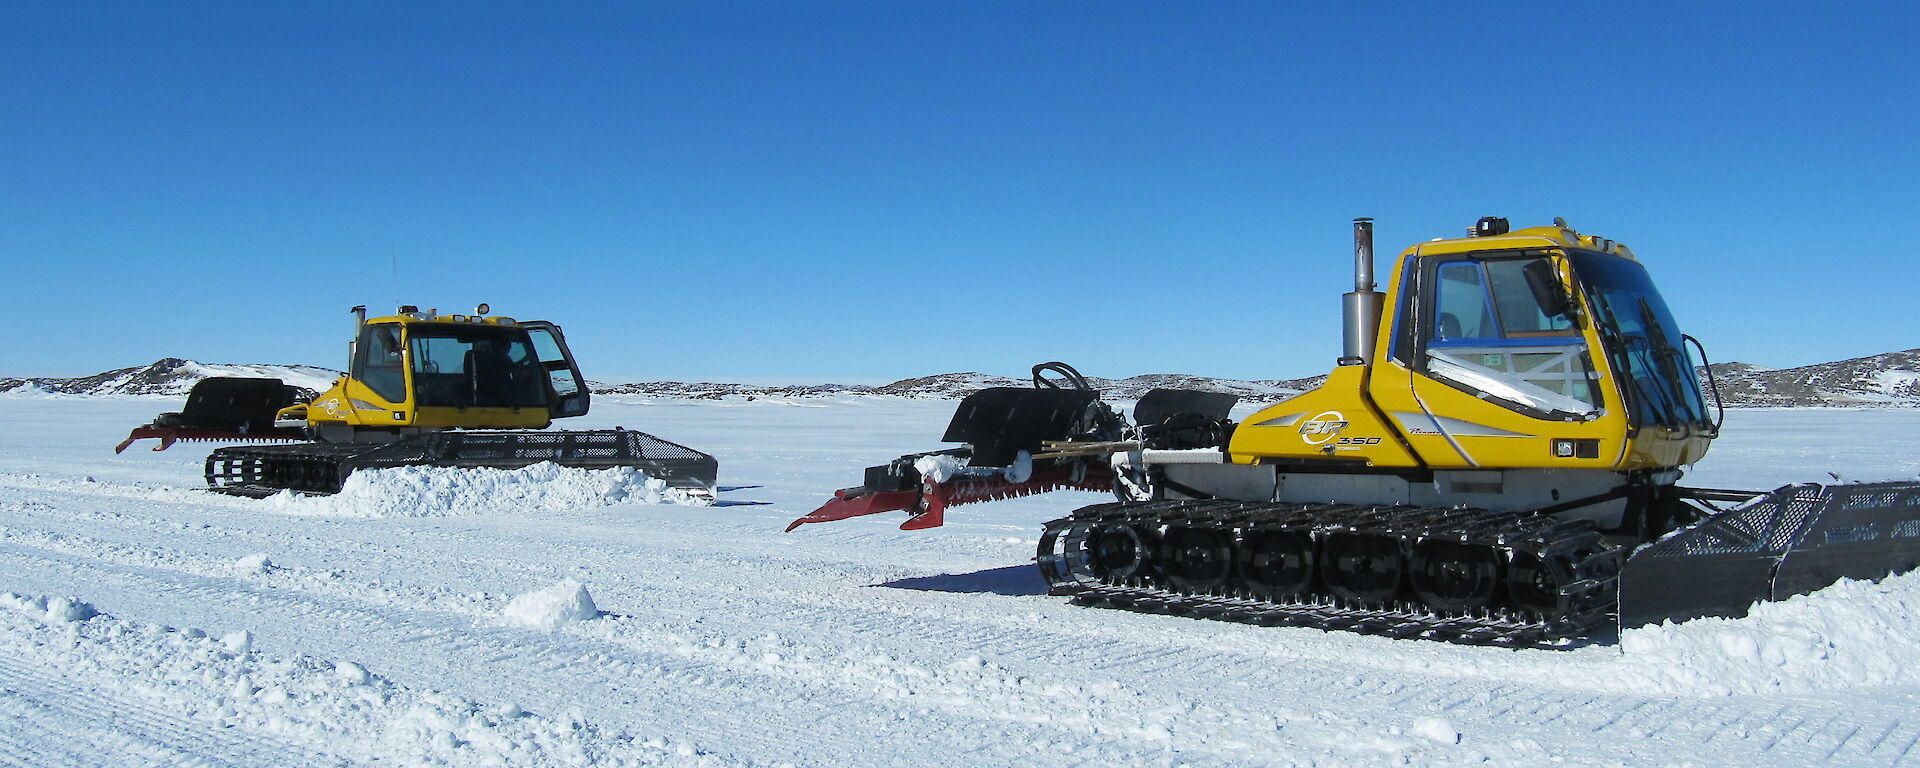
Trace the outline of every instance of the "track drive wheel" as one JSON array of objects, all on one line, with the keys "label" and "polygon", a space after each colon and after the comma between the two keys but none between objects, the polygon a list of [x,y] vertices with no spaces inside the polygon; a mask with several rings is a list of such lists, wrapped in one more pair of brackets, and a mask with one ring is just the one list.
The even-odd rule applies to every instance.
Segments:
[{"label": "track drive wheel", "polygon": [[1271,530],[1253,530],[1242,537],[1235,559],[1241,579],[1254,594],[1266,600],[1284,601],[1299,595],[1310,586],[1315,574],[1315,554],[1312,542],[1305,534]]},{"label": "track drive wheel", "polygon": [[1329,535],[1323,540],[1320,561],[1321,575],[1329,591],[1343,600],[1367,606],[1380,606],[1389,602],[1398,593],[1404,570],[1398,540],[1383,536],[1345,533]]},{"label": "track drive wheel", "polygon": [[1217,529],[1202,527],[1172,527],[1164,535],[1161,542],[1164,572],[1174,587],[1189,592],[1205,592],[1224,584],[1232,572],[1233,541],[1229,532]]},{"label": "track drive wheel", "polygon": [[1086,538],[1087,565],[1095,576],[1104,580],[1119,581],[1146,575],[1151,549],[1146,535],[1137,527],[1123,524],[1095,525]]},{"label": "track drive wheel", "polygon": [[1521,551],[1515,553],[1509,565],[1506,582],[1512,602],[1521,609],[1546,617],[1561,613],[1561,587],[1571,579],[1563,567],[1534,553]]},{"label": "track drive wheel", "polygon": [[1429,607],[1442,613],[1480,609],[1491,603],[1500,584],[1500,556],[1490,547],[1436,539],[1423,542],[1414,548],[1409,576],[1414,594]]}]

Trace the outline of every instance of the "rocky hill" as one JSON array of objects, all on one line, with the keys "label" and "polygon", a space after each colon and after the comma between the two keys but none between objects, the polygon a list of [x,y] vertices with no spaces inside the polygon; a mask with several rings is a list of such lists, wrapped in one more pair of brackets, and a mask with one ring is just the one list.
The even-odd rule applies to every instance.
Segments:
[{"label": "rocky hill", "polygon": [[257,365],[205,364],[178,358],[164,358],[149,365],[119,369],[78,378],[0,378],[0,393],[35,392],[70,395],[151,395],[184,396],[198,380],[211,377],[279,378],[286,383],[317,391],[327,389],[341,373],[329,369],[302,365]]},{"label": "rocky hill", "polygon": [[669,398],[694,399],[716,399],[729,396],[764,397],[803,397],[829,395],[850,392],[868,392],[875,388],[863,385],[823,384],[797,385],[753,385],[726,383],[657,381],[616,384],[588,381],[589,389],[596,394],[621,395],[640,395]]},{"label": "rocky hill", "polygon": [[[879,386],[830,384],[779,386],[764,386],[710,383],[652,382],[611,385],[597,384],[591,388],[597,393],[709,399],[730,396],[771,397],[803,397],[846,394],[892,395],[920,399],[958,399],[984,388],[1001,386],[1030,387],[1030,381],[970,372],[910,378]],[[1195,389],[1236,394],[1249,402],[1274,402],[1318,384],[1319,379],[1246,381],[1173,374],[1149,374],[1118,380],[1089,377],[1089,384],[1103,392],[1105,397],[1116,400],[1132,400],[1157,387]]]},{"label": "rocky hill", "polygon": [[[1747,407],[1864,406],[1920,406],[1920,348],[1788,369],[1765,369],[1742,363],[1718,363],[1711,367],[1726,405]],[[1700,374],[1704,385],[1706,373],[1703,369]]]},{"label": "rocky hill", "polygon": [[[1766,369],[1736,362],[1714,364],[1713,372],[1727,405],[1737,407],[1880,406],[1920,407],[1920,348],[1790,369]],[[212,376],[270,377],[318,391],[327,388],[340,373],[314,366],[206,364],[168,357],[146,366],[114,370],[79,378],[0,379],[0,393],[50,393],[68,395],[184,395],[195,381]],[[594,393],[713,400],[721,397],[796,398],[857,394],[889,395],[923,399],[956,399],[983,388],[995,386],[1031,386],[1024,380],[970,372],[942,374],[905,379],[880,386],[829,384],[771,386],[699,382],[590,383]],[[1195,389],[1238,394],[1245,403],[1272,403],[1318,385],[1324,377],[1249,381],[1176,374],[1150,374],[1121,379],[1089,378],[1089,383],[1111,400],[1136,400],[1154,387]]]}]

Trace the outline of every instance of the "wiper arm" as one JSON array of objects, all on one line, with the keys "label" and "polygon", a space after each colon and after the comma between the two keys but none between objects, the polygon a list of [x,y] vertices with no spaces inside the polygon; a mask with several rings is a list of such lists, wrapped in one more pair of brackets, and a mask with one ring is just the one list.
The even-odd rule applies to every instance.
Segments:
[{"label": "wiper arm", "polygon": [[[1666,336],[1664,327],[1652,310],[1649,301],[1643,295],[1638,301],[1642,322],[1646,326],[1649,342],[1661,375],[1665,382],[1666,395],[1670,395],[1677,411],[1690,404],[1683,382],[1686,377],[1680,362],[1684,357],[1684,350],[1674,346]],[[1704,413],[1695,413],[1693,408],[1683,408],[1691,415],[1696,416],[1698,421],[1704,422]],[[1694,425],[1690,422],[1687,426],[1689,435]],[[1676,417],[1681,414],[1677,413],[1670,414]],[[1675,418],[1676,427],[1679,419]]]}]

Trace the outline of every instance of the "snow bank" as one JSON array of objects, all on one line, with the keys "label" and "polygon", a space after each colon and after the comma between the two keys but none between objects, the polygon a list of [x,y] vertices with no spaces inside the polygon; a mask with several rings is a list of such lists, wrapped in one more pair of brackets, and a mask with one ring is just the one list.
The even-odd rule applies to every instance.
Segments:
[{"label": "snow bank", "polygon": [[1740,619],[1708,618],[1624,630],[1617,643],[1562,650],[1493,651],[1489,649],[1396,643],[1408,656],[1382,656],[1378,661],[1410,674],[1443,674],[1494,680],[1534,680],[1581,691],[1652,698],[1830,694],[1873,689],[1911,690],[1920,685],[1920,571],[1872,582],[1845,580],[1811,594],[1753,605],[1749,615]]},{"label": "snow bank", "polygon": [[549,461],[515,470],[435,467],[398,467],[353,472],[338,495],[315,497],[284,492],[263,501],[274,509],[291,514],[348,517],[441,517],[523,512],[558,512],[630,503],[708,505],[712,501],[677,488],[630,467],[596,470],[562,467]]},{"label": "snow bank", "polygon": [[502,617],[517,624],[540,629],[553,630],[571,622],[589,620],[597,617],[599,612],[585,586],[577,581],[568,579],[547,588],[518,595],[502,610]]},{"label": "snow bank", "polygon": [[1911,573],[1875,582],[1845,580],[1820,591],[1782,601],[1756,604],[1748,617],[1737,619],[1705,618],[1678,624],[1667,623],[1624,631],[1620,641],[1621,656],[1639,680],[1638,688],[1649,692],[1678,689],[1725,694],[1767,691],[1803,692],[1861,686],[1920,684],[1920,573]]},{"label": "snow bank", "polygon": [[1458,744],[1462,738],[1461,732],[1448,719],[1439,717],[1424,717],[1415,721],[1409,733],[1442,744]]},{"label": "snow bank", "polygon": [[233,562],[233,573],[237,576],[251,576],[269,573],[277,568],[266,554],[253,554],[239,558]]},{"label": "snow bank", "polygon": [[[416,689],[391,682],[356,662],[272,657],[252,649],[252,634],[243,630],[217,640],[202,630],[178,630],[96,614],[84,602],[0,593],[0,655],[10,660],[10,674],[35,673],[8,679],[8,695],[23,701],[84,695],[83,709],[110,720],[117,712],[143,723],[161,718],[245,738],[250,733],[263,737],[261,752],[228,756],[243,765],[280,756],[263,745],[290,742],[346,762],[406,766],[478,765],[709,766],[723,764],[712,754],[659,736],[618,733],[566,712],[550,717],[526,712],[513,702],[486,704],[439,691]],[[45,727],[59,728],[70,704],[44,709]],[[42,682],[39,672],[59,678]]]},{"label": "snow bank", "polygon": [[97,615],[97,611],[90,604],[69,598],[40,596],[29,597],[8,593],[0,593],[0,606],[20,613],[46,623],[54,624],[84,621]]}]

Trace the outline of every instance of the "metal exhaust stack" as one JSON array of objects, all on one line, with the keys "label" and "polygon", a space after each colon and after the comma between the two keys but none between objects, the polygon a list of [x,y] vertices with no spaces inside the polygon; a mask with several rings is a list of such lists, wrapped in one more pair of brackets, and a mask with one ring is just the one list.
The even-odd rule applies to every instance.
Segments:
[{"label": "metal exhaust stack", "polygon": [[357,356],[357,341],[365,324],[367,311],[365,305],[357,305],[348,310],[354,317],[355,326],[352,334],[349,338],[348,347],[348,358],[347,367],[342,370],[352,371],[354,362]]},{"label": "metal exhaust stack", "polygon": [[1383,310],[1384,294],[1376,291],[1373,270],[1373,224],[1370,218],[1363,217],[1354,219],[1355,291],[1343,295],[1343,353],[1337,364],[1343,366],[1368,364],[1373,351]]}]

